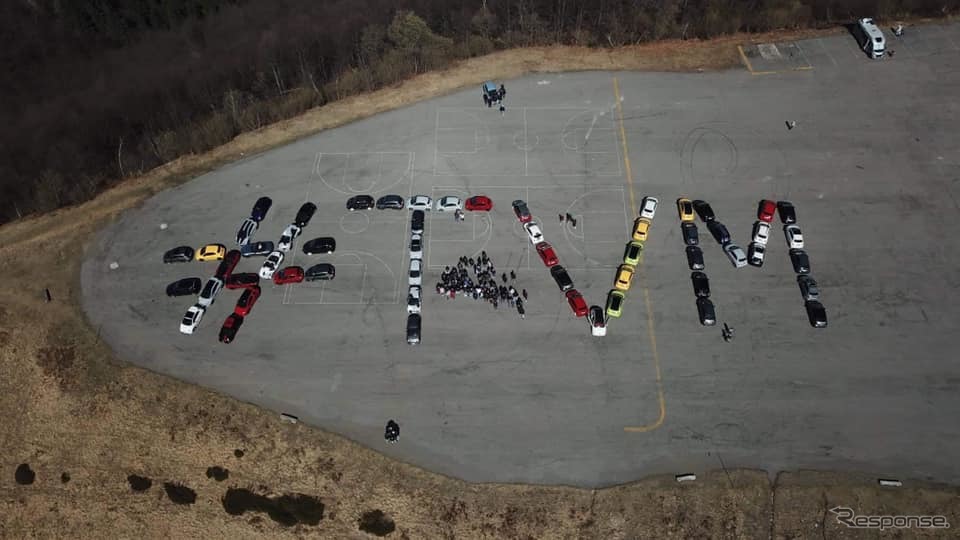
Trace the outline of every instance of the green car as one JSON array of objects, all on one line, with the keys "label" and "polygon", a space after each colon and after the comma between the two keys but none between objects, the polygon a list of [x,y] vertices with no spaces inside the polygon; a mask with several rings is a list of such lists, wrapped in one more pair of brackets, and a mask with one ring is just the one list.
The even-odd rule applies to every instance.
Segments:
[{"label": "green car", "polygon": [[606,312],[609,317],[619,318],[622,313],[623,304],[625,300],[625,294],[619,290],[613,289],[608,294],[606,306]]},{"label": "green car", "polygon": [[624,263],[635,267],[639,265],[642,255],[644,247],[644,243],[637,241],[631,241],[626,246],[623,261]]}]

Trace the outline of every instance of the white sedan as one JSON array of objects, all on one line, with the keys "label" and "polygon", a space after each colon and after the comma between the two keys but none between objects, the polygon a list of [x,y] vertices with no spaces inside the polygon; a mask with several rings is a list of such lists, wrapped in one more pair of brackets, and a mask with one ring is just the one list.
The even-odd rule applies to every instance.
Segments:
[{"label": "white sedan", "polygon": [[198,298],[198,304],[206,308],[213,304],[217,296],[224,286],[224,282],[220,279],[216,277],[212,277],[205,284]]},{"label": "white sedan", "polygon": [[193,334],[205,313],[205,306],[198,304],[196,304],[188,309],[183,318],[180,325],[180,332],[188,335]]},{"label": "white sedan", "polygon": [[422,285],[422,261],[419,259],[411,259],[410,264],[408,283],[411,286],[418,286]]},{"label": "white sedan", "polygon": [[656,197],[652,197],[648,196],[643,198],[640,211],[640,217],[646,218],[653,221],[658,204],[658,200]]},{"label": "white sedan", "polygon": [[284,253],[280,251],[272,251],[267,257],[258,273],[260,278],[270,280],[282,262],[284,258]]},{"label": "white sedan", "polygon": [[422,235],[418,234],[414,234],[411,236],[410,249],[410,259],[415,260],[422,259],[423,252]]},{"label": "white sedan", "polygon": [[790,249],[804,249],[804,239],[800,228],[796,225],[791,225],[784,226],[784,231],[787,242]]},{"label": "white sedan", "polygon": [[430,211],[432,208],[432,199],[425,195],[415,195],[409,199],[407,207],[410,210],[417,210]]},{"label": "white sedan", "polygon": [[454,196],[446,196],[437,200],[435,209],[439,212],[444,212],[460,210],[463,208],[461,199]]},{"label": "white sedan", "polygon": [[756,221],[753,228],[753,235],[752,242],[764,246],[766,245],[769,238],[770,224],[763,221]]},{"label": "white sedan", "polygon": [[412,314],[421,312],[421,294],[422,290],[420,286],[410,286],[408,291],[407,304],[407,312]]},{"label": "white sedan", "polygon": [[525,224],[524,227],[526,230],[530,240],[532,244],[536,245],[544,241],[543,235],[538,223],[534,221],[532,221]]},{"label": "white sedan", "polygon": [[277,249],[284,252],[290,251],[294,239],[301,235],[302,229],[295,224],[290,224],[284,231],[281,236],[278,244]]}]

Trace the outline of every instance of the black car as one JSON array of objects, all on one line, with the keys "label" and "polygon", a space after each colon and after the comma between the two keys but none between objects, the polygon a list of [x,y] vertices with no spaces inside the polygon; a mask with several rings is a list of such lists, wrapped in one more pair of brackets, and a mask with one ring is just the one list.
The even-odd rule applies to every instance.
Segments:
[{"label": "black car", "polygon": [[699,320],[702,326],[712,326],[716,324],[716,317],[714,305],[710,299],[705,297],[699,297],[696,302],[697,306]]},{"label": "black car", "polygon": [[425,214],[423,210],[414,210],[411,217],[411,233],[421,234],[423,233],[424,223]]},{"label": "black car", "polygon": [[715,220],[707,221],[707,227],[710,232],[716,241],[722,245],[725,245],[731,242],[730,234],[726,227],[720,222]]},{"label": "black car", "polygon": [[274,251],[274,245],[272,241],[263,241],[261,242],[253,242],[243,245],[240,249],[241,255],[244,257],[267,255],[273,251]]},{"label": "black car", "polygon": [[777,201],[777,210],[783,224],[791,224],[796,223],[797,219],[794,205],[788,201]]},{"label": "black car", "polygon": [[710,204],[702,200],[694,200],[692,203],[695,211],[702,221],[709,224],[711,222],[715,220],[715,214]]},{"label": "black car", "polygon": [[251,212],[251,218],[258,222],[262,221],[265,217],[272,204],[272,200],[268,197],[261,197],[256,202]]},{"label": "black car", "polygon": [[238,230],[236,237],[236,241],[239,247],[240,246],[246,245],[251,239],[258,227],[258,222],[250,218],[245,218]]},{"label": "black car", "polygon": [[808,256],[804,250],[795,248],[789,250],[789,254],[794,271],[798,274],[806,274],[810,273],[810,262]]},{"label": "black car", "polygon": [[705,273],[698,271],[691,272],[691,279],[695,295],[702,298],[709,298],[710,294],[709,280]]},{"label": "black car", "polygon": [[202,287],[202,279],[194,277],[192,278],[184,278],[169,284],[166,289],[166,294],[171,297],[180,296],[194,295],[199,293]]},{"label": "black car", "polygon": [[566,291],[573,288],[573,282],[567,271],[560,264],[551,267],[550,272],[561,291]]},{"label": "black car", "polygon": [[797,280],[801,293],[805,301],[815,301],[819,300],[820,291],[817,283],[813,277],[809,275],[798,275]]},{"label": "black car", "polygon": [[703,270],[705,266],[702,251],[698,246],[686,246],[686,254],[688,265],[691,270]]},{"label": "black car", "polygon": [[183,263],[192,261],[194,257],[194,249],[189,246],[180,246],[166,252],[163,257],[163,263]]},{"label": "black car", "polygon": [[418,314],[409,314],[407,321],[407,343],[411,345],[415,345],[420,343],[421,335],[421,316]]},{"label": "black car", "polygon": [[811,326],[817,328],[822,328],[827,326],[827,317],[825,308],[819,301],[811,300],[805,301],[805,306]]},{"label": "black car", "polygon": [[351,211],[358,210],[367,210],[373,208],[375,204],[373,197],[369,195],[358,195],[348,199],[346,206],[347,210]]},{"label": "black car", "polygon": [[298,211],[295,217],[294,223],[299,227],[306,227],[313,216],[317,208],[315,204],[310,202],[305,202]]},{"label": "black car", "polygon": [[303,252],[308,255],[317,254],[325,254],[334,252],[336,248],[336,242],[334,238],[330,237],[319,237],[311,240],[305,243],[302,248]]},{"label": "black car", "polygon": [[376,201],[376,209],[388,209],[403,210],[406,206],[404,198],[398,195],[385,195]]},{"label": "black car", "polygon": [[681,225],[683,239],[686,245],[691,246],[698,245],[699,241],[698,231],[696,225],[691,222],[683,222]]},{"label": "black car", "polygon": [[335,275],[335,269],[334,265],[327,263],[322,263],[310,267],[305,273],[305,281],[330,280],[334,279]]}]

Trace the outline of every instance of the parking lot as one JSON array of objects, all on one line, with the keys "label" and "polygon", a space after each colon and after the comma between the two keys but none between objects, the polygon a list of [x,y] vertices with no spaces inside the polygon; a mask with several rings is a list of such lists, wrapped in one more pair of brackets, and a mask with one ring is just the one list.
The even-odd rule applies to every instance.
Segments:
[{"label": "parking lot", "polygon": [[[405,461],[466,480],[609,485],[656,473],[692,472],[720,467],[857,469],[898,476],[960,481],[960,469],[952,459],[960,433],[952,413],[960,407],[960,378],[950,341],[959,309],[944,299],[960,282],[955,276],[960,152],[956,145],[958,62],[949,48],[956,26],[909,29],[892,59],[869,61],[848,35],[822,39],[828,54],[817,55],[798,43],[812,69],[765,69],[690,74],[606,73],[539,74],[507,82],[506,115],[482,106],[479,89],[474,88],[344,126],[228,166],[160,194],[114,221],[90,247],[81,273],[86,313],[103,338],[126,360],[298,417]],[[283,265],[331,261],[338,268],[335,280],[279,286],[262,282],[264,292],[233,344],[217,343],[217,329],[236,301],[235,291],[223,291],[194,336],[180,335],[176,326],[192,298],[166,298],[163,287],[180,277],[209,277],[216,263],[161,264],[163,251],[182,244],[232,243],[238,225],[262,194],[274,202],[254,239],[275,241],[305,200],[319,208]],[[700,326],[674,200],[680,197],[708,200],[737,243],[746,249],[760,198],[794,202],[829,319],[828,329],[810,328],[779,224],[775,221],[764,266],[735,269],[701,224],[700,237],[718,321],[736,328],[736,338],[725,344],[717,327]],[[511,200],[524,199],[588,304],[604,305],[641,199],[649,194],[661,201],[621,318],[612,320],[606,338],[592,337],[585,319],[575,317],[511,211]],[[359,194],[490,196],[492,212],[468,212],[463,222],[433,211],[426,217],[422,344],[411,348],[404,339],[409,210],[346,211],[346,198]],[[432,293],[441,269],[483,251],[529,293],[526,316],[461,297],[451,301]],[[307,257],[298,246],[319,235],[336,237],[336,253]],[[383,425],[391,417],[402,426],[400,443],[384,445]],[[255,272],[262,259],[243,259],[237,271]],[[577,227],[558,218],[567,212],[577,218]]]}]

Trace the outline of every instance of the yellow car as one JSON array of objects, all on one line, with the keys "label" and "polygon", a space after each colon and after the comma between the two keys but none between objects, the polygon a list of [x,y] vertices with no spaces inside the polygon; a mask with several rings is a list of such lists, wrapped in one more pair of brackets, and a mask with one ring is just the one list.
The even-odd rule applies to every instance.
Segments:
[{"label": "yellow car", "polygon": [[645,242],[647,238],[649,229],[651,225],[650,220],[641,217],[636,219],[634,225],[633,235],[633,239],[640,242]]},{"label": "yellow car", "polygon": [[221,260],[225,257],[226,250],[225,246],[221,244],[209,244],[201,247],[196,253],[196,261],[214,261]]},{"label": "yellow car", "polygon": [[642,242],[632,241],[625,245],[626,247],[623,259],[623,263],[635,267],[639,264],[642,256],[644,245]]},{"label": "yellow car", "polygon": [[677,203],[678,211],[681,222],[693,222],[695,218],[694,209],[691,200],[684,198],[678,198]]},{"label": "yellow car", "polygon": [[632,266],[627,264],[621,264],[618,270],[615,282],[615,288],[624,291],[629,290],[636,269]]},{"label": "yellow car", "polygon": [[611,290],[608,295],[606,305],[606,312],[609,317],[619,318],[621,316],[625,297],[623,292],[616,290]]}]

